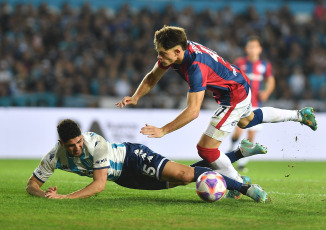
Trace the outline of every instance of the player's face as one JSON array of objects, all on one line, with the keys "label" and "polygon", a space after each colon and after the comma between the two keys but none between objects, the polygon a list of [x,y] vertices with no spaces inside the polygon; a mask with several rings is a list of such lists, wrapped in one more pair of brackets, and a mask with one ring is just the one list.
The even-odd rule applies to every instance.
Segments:
[{"label": "player's face", "polygon": [[259,42],[254,40],[253,41],[249,41],[246,46],[245,49],[247,54],[249,58],[258,59],[262,51],[262,48]]},{"label": "player's face", "polygon": [[158,56],[157,57],[160,62],[163,66],[168,66],[176,62],[178,58],[178,52],[175,47],[168,50],[165,50],[162,46],[158,46],[156,49]]},{"label": "player's face", "polygon": [[64,143],[62,143],[62,145],[67,151],[69,155],[69,156],[73,157],[77,157],[81,156],[83,148],[83,136],[81,135],[75,138],[71,139]]}]

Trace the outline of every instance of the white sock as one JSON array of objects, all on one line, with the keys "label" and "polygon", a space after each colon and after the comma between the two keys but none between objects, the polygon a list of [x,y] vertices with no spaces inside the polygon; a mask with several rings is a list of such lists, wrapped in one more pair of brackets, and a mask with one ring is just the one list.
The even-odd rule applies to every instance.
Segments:
[{"label": "white sock", "polygon": [[302,120],[302,118],[298,111],[299,110],[287,110],[270,107],[265,107],[261,108],[263,115],[263,123],[272,123],[290,121],[296,121],[301,122]]},{"label": "white sock", "polygon": [[243,183],[243,180],[240,175],[235,169],[232,164],[230,160],[224,153],[220,151],[220,157],[215,161],[211,163],[210,164],[212,169],[217,172],[222,174],[235,180],[241,183]]}]

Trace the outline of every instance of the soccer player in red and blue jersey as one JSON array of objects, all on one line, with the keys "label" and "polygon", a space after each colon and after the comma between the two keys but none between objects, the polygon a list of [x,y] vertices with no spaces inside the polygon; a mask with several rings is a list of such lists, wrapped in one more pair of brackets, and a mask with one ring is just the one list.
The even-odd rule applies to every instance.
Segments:
[{"label": "soccer player in red and blue jersey", "polygon": [[[267,61],[260,58],[260,56],[263,50],[259,37],[255,36],[247,38],[247,42],[245,47],[246,57],[241,57],[236,59],[234,63],[237,66],[247,75],[250,80],[251,94],[251,102],[254,110],[255,109],[259,108],[263,102],[267,101],[269,97],[273,91],[275,87],[275,79],[272,73],[272,68],[271,63]],[[233,150],[239,139],[242,133],[242,128],[237,127],[234,132],[232,136],[232,144],[230,149]],[[247,137],[250,142],[253,142],[255,135],[257,131],[261,130],[262,125],[258,125],[248,129],[248,135]],[[246,170],[245,166],[248,162],[248,158],[244,158],[239,160],[237,166],[238,170]]]},{"label": "soccer player in red and blue jersey", "polygon": [[294,121],[299,122],[308,126],[315,131],[318,127],[311,107],[300,110],[285,110],[269,107],[252,110],[251,99],[250,80],[242,70],[226,61],[214,51],[200,44],[188,40],[185,32],[183,28],[170,26],[165,26],[155,33],[154,42],[158,60],[151,71],[143,79],[133,96],[127,96],[115,105],[121,108],[129,104],[136,105],[139,99],[148,93],[156,84],[169,68],[175,70],[189,85],[189,90],[187,96],[187,107],[172,121],[160,128],[147,124],[141,129],[141,133],[151,138],[159,138],[184,126],[198,117],[206,89],[212,91],[213,97],[217,103],[217,108],[210,121],[206,130],[198,142],[197,147],[199,156],[205,160],[213,170],[218,170],[225,175],[241,182],[243,181],[237,171],[233,168],[232,164],[241,154],[240,149],[230,152],[227,157],[219,148],[224,138],[228,136],[234,129],[237,125],[241,128],[249,128],[261,123],[268,123],[288,121]]}]

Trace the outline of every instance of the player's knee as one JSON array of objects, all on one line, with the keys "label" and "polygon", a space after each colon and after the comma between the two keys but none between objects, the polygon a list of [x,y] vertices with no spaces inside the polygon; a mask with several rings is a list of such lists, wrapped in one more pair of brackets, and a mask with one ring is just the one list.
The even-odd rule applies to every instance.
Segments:
[{"label": "player's knee", "polygon": [[194,176],[193,173],[185,171],[186,170],[179,170],[176,177],[177,177],[178,181],[183,182],[185,184],[190,184],[188,183],[192,182]]},{"label": "player's knee", "polygon": [[201,158],[205,160],[209,163],[213,162],[219,158],[220,156],[220,152],[218,148],[204,148],[198,145],[197,146],[198,153]]},{"label": "player's knee", "polygon": [[240,123],[239,121],[238,126],[239,128],[244,129],[245,129],[250,122],[244,123]]}]

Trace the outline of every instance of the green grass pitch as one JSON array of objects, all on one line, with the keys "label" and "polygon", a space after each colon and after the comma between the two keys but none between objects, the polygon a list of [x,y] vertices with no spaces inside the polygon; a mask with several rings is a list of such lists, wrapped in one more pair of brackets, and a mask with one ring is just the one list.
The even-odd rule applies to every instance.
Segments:
[{"label": "green grass pitch", "polygon": [[[71,200],[51,200],[29,196],[25,190],[26,182],[38,164],[39,160],[0,160],[0,228],[4,230],[9,229],[144,229],[326,229],[326,162],[250,162],[248,175],[254,183],[260,184],[268,193],[270,200],[266,204],[256,203],[249,198],[243,196],[240,200],[223,199],[214,203],[205,203],[196,195],[194,182],[189,185],[168,190],[154,191],[142,191],[123,188],[111,182],[107,183],[106,190],[96,196],[87,199]],[[92,179],[56,170],[53,176],[43,185],[43,189],[57,184],[59,193],[66,194],[81,188],[90,183]],[[188,165],[193,162],[180,162]]]}]

